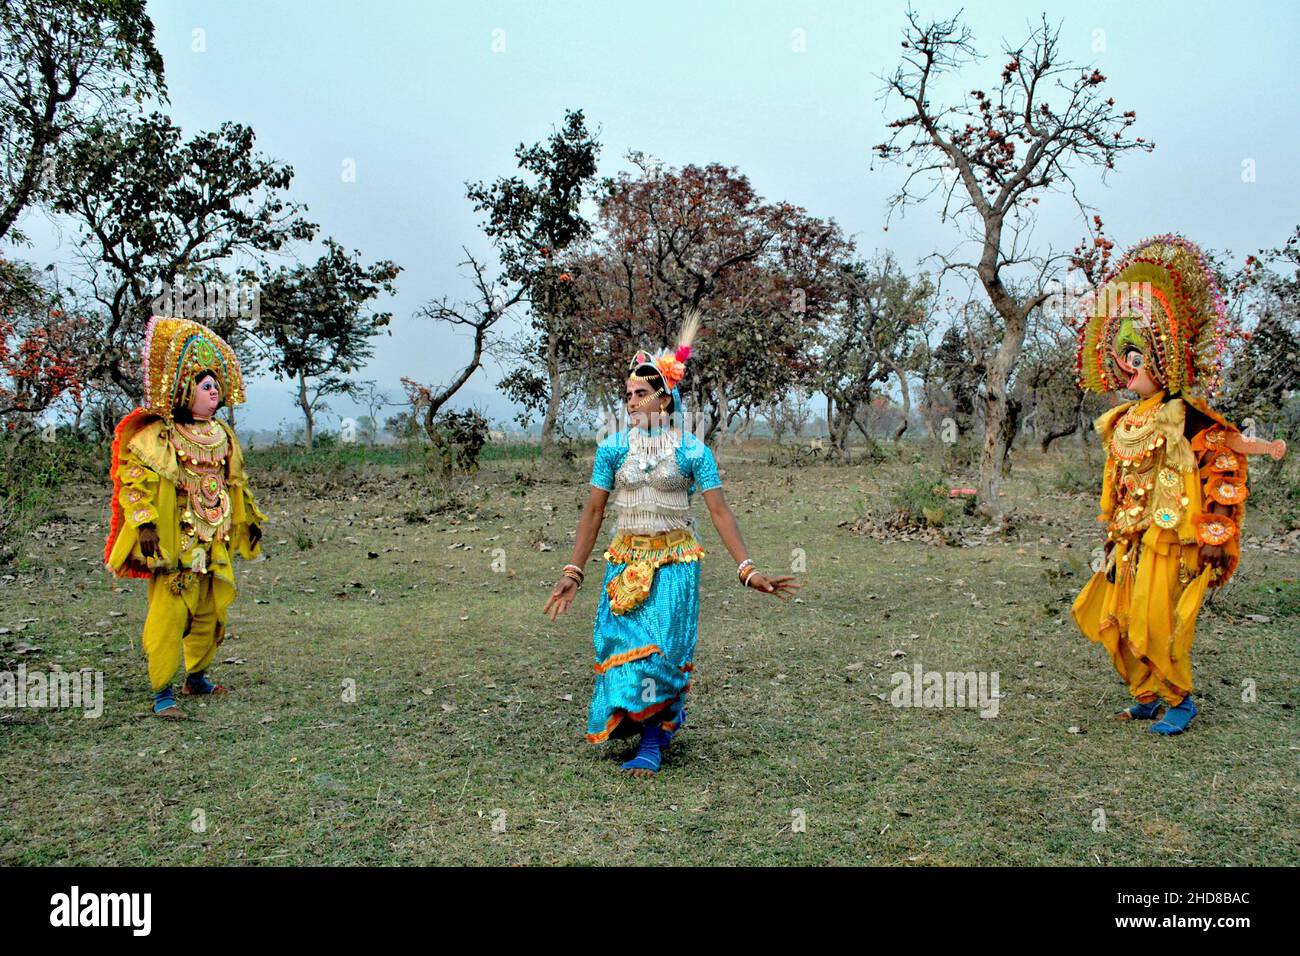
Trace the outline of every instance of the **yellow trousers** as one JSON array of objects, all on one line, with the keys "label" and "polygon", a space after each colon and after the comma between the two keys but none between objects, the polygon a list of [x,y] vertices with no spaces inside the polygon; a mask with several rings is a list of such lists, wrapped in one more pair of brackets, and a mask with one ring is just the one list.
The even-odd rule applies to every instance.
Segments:
[{"label": "yellow trousers", "polygon": [[1095,573],[1073,603],[1073,617],[1086,637],[1105,646],[1119,675],[1128,683],[1131,695],[1143,704],[1159,698],[1176,707],[1193,688],[1190,652],[1195,634],[1195,623],[1209,582],[1210,568],[1184,582],[1179,572],[1180,565],[1195,565],[1195,544],[1181,545],[1176,533],[1152,527],[1139,539],[1120,539],[1115,546],[1115,582],[1108,581],[1104,572]]},{"label": "yellow trousers", "polygon": [[142,642],[147,659],[150,682],[155,693],[170,685],[181,663],[182,651],[187,675],[206,669],[224,638],[227,610],[234,597],[234,586],[210,573],[182,572],[155,574],[148,583],[148,612],[145,621]]}]

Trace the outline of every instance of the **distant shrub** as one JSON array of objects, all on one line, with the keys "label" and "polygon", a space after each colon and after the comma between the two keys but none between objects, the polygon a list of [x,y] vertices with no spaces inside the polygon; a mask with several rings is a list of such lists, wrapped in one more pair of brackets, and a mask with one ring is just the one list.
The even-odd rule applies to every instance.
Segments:
[{"label": "distant shrub", "polygon": [[434,426],[433,441],[428,453],[427,462],[431,470],[436,470],[449,475],[452,471],[472,472],[477,471],[481,453],[488,440],[490,429],[488,419],[477,410],[469,409],[462,412],[447,412],[438,419]]},{"label": "distant shrub", "polygon": [[1058,467],[1050,482],[1055,491],[1070,493],[1088,493],[1099,496],[1101,491],[1101,468],[1084,465],[1070,461],[1066,461]]},{"label": "distant shrub", "polygon": [[943,475],[935,472],[917,472],[896,489],[892,497],[892,503],[895,510],[895,525],[918,527],[937,527],[959,514],[958,507],[949,500],[947,482]]}]

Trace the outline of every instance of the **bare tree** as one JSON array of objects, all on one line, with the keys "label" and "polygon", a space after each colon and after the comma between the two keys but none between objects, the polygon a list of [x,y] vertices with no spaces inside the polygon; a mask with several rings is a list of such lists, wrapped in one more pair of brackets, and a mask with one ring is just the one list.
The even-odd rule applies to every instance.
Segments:
[{"label": "bare tree", "polygon": [[356,383],[353,398],[366,409],[366,426],[362,431],[367,444],[374,444],[377,439],[380,425],[378,417],[381,410],[396,404],[388,393],[379,388],[378,383],[372,380],[364,380]]},{"label": "bare tree", "polygon": [[[1044,18],[1023,43],[1002,46],[1007,59],[993,94],[977,88],[952,105],[936,101],[939,79],[979,59],[970,30],[957,18],[924,22],[909,8],[901,64],[885,81],[884,100],[901,100],[902,113],[888,124],[892,137],[875,148],[880,158],[909,168],[902,187],[890,202],[890,216],[937,194],[942,198],[941,221],[958,224],[975,255],[963,261],[950,254],[936,254],[943,264],[940,279],[951,270],[966,270],[976,276],[1003,326],[1000,346],[987,365],[983,385],[985,435],[980,459],[979,502],[981,513],[1002,521],[1003,510],[998,498],[1002,464],[1009,441],[1009,382],[1022,349],[1029,316],[1049,296],[1048,281],[1061,256],[1032,250],[1035,209],[1043,193],[1067,191],[1086,218],[1087,208],[1078,195],[1074,178],[1077,167],[1098,167],[1103,179],[1122,152],[1153,149],[1153,144],[1126,136],[1136,113],[1120,111],[1102,89],[1106,79],[1099,70],[1065,61],[1058,47],[1059,29]],[[1020,292],[1012,288],[1012,276],[1028,274]]]},{"label": "bare tree", "polygon": [[471,359],[446,386],[428,386],[406,377],[400,379],[415,413],[421,416],[424,430],[431,440],[438,442],[436,420],[442,408],[481,366],[489,331],[527,295],[527,287],[519,283],[508,293],[487,278],[486,266],[478,262],[466,247],[462,247],[466,257],[459,265],[471,267],[473,283],[477,294],[474,300],[454,303],[446,297],[422,307],[416,314],[442,324],[470,329],[473,339]]}]

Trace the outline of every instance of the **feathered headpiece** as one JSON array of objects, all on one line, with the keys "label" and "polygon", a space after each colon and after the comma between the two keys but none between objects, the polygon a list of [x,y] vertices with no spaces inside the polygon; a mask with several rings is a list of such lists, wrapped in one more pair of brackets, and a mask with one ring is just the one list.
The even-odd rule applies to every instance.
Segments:
[{"label": "feathered headpiece", "polygon": [[173,409],[178,402],[188,403],[188,393],[197,375],[211,371],[220,386],[222,396],[229,407],[242,404],[245,399],[243,380],[238,361],[230,347],[221,337],[201,324],[188,319],[154,316],[147,326],[143,351],[144,383],[143,408],[171,422]]},{"label": "feathered headpiece", "polygon": [[1169,393],[1190,390],[1212,394],[1221,382],[1228,323],[1223,296],[1204,255],[1196,245],[1181,236],[1169,234],[1145,240],[1129,250],[1094,295],[1084,301],[1088,316],[1079,326],[1076,359],[1077,382],[1081,389],[1104,393],[1124,389],[1132,372],[1120,365],[1122,356],[1131,349],[1142,353],[1144,365]]},{"label": "feathered headpiece", "polygon": [[638,374],[641,369],[652,366],[664,382],[664,387],[671,393],[677,410],[681,412],[681,398],[677,387],[685,374],[685,364],[692,355],[692,344],[701,326],[701,314],[693,308],[687,312],[675,349],[654,354],[645,349],[638,350],[629,362],[629,377],[642,380],[646,379],[648,375]]}]

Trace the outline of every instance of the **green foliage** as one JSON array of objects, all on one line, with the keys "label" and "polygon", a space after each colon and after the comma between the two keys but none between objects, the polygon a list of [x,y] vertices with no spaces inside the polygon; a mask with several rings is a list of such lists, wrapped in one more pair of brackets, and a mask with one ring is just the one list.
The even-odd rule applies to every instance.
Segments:
[{"label": "green foliage", "polygon": [[514,365],[497,386],[522,408],[514,419],[524,427],[535,417],[544,416],[552,394],[552,376],[559,368],[576,366],[590,346],[575,329],[582,306],[574,273],[582,271],[567,260],[568,250],[584,242],[592,233],[592,225],[581,213],[582,200],[594,197],[600,144],[587,128],[582,110],[565,112],[563,125],[545,141],[526,146],[521,143],[515,152],[519,174],[469,185],[467,195],[483,218],[482,229],[491,239],[504,269],[504,277],[517,284],[530,305],[530,328],[511,344],[509,361]]},{"label": "green foliage", "polygon": [[261,304],[256,333],[270,348],[272,370],[279,378],[298,385],[298,401],[308,425],[324,399],[332,395],[356,395],[360,386],[347,377],[359,370],[373,356],[373,339],[390,324],[391,313],[371,311],[370,304],[382,295],[395,293],[394,282],[402,268],[389,260],[381,260],[370,266],[363,265],[359,250],[349,253],[342,244],[329,237],[325,240],[326,252],[314,263],[264,269],[260,282]]},{"label": "green foliage", "polygon": [[979,448],[975,439],[968,434],[962,433],[955,442],[943,444],[943,461],[944,467],[950,470],[958,470],[972,468],[978,459]]},{"label": "green foliage", "polygon": [[1284,528],[1288,530],[1300,529],[1300,475],[1292,474],[1277,483],[1277,490],[1274,494],[1280,513],[1280,520]]},{"label": "green foliage", "polygon": [[891,500],[897,517],[902,519],[905,524],[920,527],[939,527],[959,513],[948,497],[947,482],[941,472],[916,472],[895,490]]},{"label": "green foliage", "polygon": [[144,0],[25,0],[0,4],[0,73],[5,77],[0,92],[0,203],[0,237],[22,244],[27,238],[14,226],[25,206],[48,200],[43,179],[47,161],[57,158],[63,143],[80,135],[86,119],[102,112],[132,110],[148,96],[166,100],[163,60],[154,43],[154,27],[146,11]]},{"label": "green foliage", "polygon": [[890,460],[895,456],[896,452],[871,437],[864,445],[851,447],[854,464],[880,464]]},{"label": "green foliage", "polygon": [[255,151],[252,128],[228,121],[212,132],[199,131],[190,137],[166,115],[156,112],[135,118],[112,114],[89,125],[84,135],[67,145],[56,167],[53,208],[79,221],[78,246],[95,265],[91,282],[94,298],[105,305],[111,367],[105,370],[117,386],[138,399],[141,385],[136,362],[141,335],[155,304],[142,290],[169,289],[186,277],[214,277],[219,268],[241,254],[273,253],[291,242],[313,239],[317,227],[298,216],[304,207],[285,198],[294,174],[292,168],[266,159]]},{"label": "green foliage", "polygon": [[481,452],[486,444],[490,428],[487,418],[476,410],[469,409],[462,412],[446,412],[439,418],[434,427],[434,440],[427,452],[426,463],[429,470],[448,475],[454,471],[471,472],[477,471]]},{"label": "green foliage", "polygon": [[513,442],[511,443],[489,443],[484,446],[479,457],[480,462],[507,460],[512,461],[531,461],[541,458],[541,443],[526,442]]},{"label": "green foliage", "polygon": [[369,446],[359,443],[342,443],[334,433],[319,433],[313,437],[313,448],[309,450],[299,445],[280,445],[246,451],[247,466],[256,483],[257,476],[283,473],[337,477],[360,473],[364,469],[379,465],[399,465],[411,463],[409,449],[399,445]]}]

